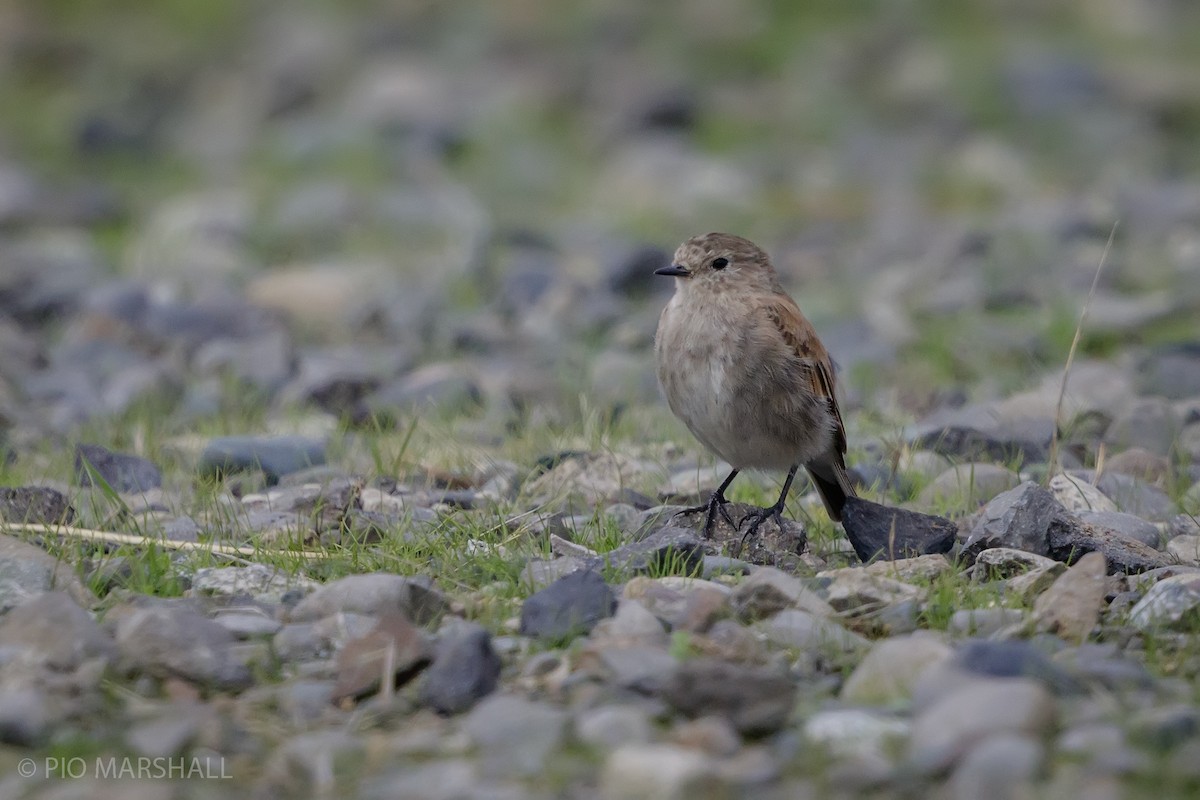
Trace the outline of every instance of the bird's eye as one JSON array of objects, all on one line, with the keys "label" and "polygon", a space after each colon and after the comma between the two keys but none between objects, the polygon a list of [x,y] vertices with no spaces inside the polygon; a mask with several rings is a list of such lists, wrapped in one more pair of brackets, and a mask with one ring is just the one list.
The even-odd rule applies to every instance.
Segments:
[{"label": "bird's eye", "polygon": [[722,257],[714,259],[711,263],[712,268],[716,270],[720,270],[724,268],[729,265],[729,259]]}]

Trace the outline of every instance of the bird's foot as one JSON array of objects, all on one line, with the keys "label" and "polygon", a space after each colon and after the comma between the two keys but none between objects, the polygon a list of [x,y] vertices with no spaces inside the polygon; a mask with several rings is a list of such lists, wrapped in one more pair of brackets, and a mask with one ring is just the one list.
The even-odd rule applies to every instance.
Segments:
[{"label": "bird's foot", "polygon": [[726,507],[728,501],[720,491],[714,493],[706,504],[686,508],[676,512],[673,517],[702,511],[706,512],[704,525],[702,531],[705,538],[711,538],[716,517],[718,513],[735,530],[739,527],[735,524]]},{"label": "bird's foot", "polygon": [[783,507],[780,503],[770,507],[762,508],[749,513],[742,517],[737,526],[737,530],[750,519],[750,523],[743,535],[738,550],[743,549],[746,542],[754,536],[763,522],[769,519],[773,520],[781,531],[783,527],[782,513]]}]

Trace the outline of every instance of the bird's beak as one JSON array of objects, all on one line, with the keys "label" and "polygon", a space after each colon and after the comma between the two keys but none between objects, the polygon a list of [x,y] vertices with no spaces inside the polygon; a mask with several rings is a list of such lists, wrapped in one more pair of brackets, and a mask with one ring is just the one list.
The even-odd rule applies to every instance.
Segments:
[{"label": "bird's beak", "polygon": [[676,277],[687,277],[691,274],[689,270],[677,264],[673,264],[673,265],[655,270],[654,274],[658,275]]}]

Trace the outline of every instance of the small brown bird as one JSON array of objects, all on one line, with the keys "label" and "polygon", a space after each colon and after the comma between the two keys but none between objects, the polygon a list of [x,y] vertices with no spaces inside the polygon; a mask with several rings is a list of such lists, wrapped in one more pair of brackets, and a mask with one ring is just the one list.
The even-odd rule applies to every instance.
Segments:
[{"label": "small brown bird", "polygon": [[707,510],[704,532],[710,535],[717,512],[733,525],[726,509],[724,492],[743,469],[789,470],[776,504],[741,519],[753,519],[744,536],[750,537],[767,518],[778,522],[797,469],[805,466],[832,520],[840,521],[847,497],[856,495],[845,470],[846,437],[836,399],[833,365],[815,330],[783,288],[767,254],[749,240],[725,233],[710,233],[687,240],[676,251],[672,265],[658,269],[655,274],[675,277],[675,292],[660,317],[655,343],[658,376],[671,410],[705,447],[734,467],[703,508]]}]

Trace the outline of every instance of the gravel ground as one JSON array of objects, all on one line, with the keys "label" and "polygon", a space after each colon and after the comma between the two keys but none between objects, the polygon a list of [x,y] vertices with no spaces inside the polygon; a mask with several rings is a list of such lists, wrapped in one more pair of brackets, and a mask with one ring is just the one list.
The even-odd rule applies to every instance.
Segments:
[{"label": "gravel ground", "polygon": [[[14,2],[0,11],[0,798],[195,798],[1191,797],[1200,784],[1200,212],[1197,11],[1186,3],[1128,0],[1004,10],[983,3],[785,10],[766,3],[682,4],[254,4],[223,2],[101,9]],[[851,470],[865,501],[835,527],[807,486],[747,547],[727,524],[706,539],[689,513],[726,474],[669,415],[655,385],[650,343],[671,283],[652,276],[681,238],[719,228],[763,243],[840,366]],[[746,508],[772,500],[782,475],[747,475],[730,495]],[[1089,310],[1069,372],[1064,368],[1085,302]],[[896,552],[897,530],[912,533],[912,552]]]}]

